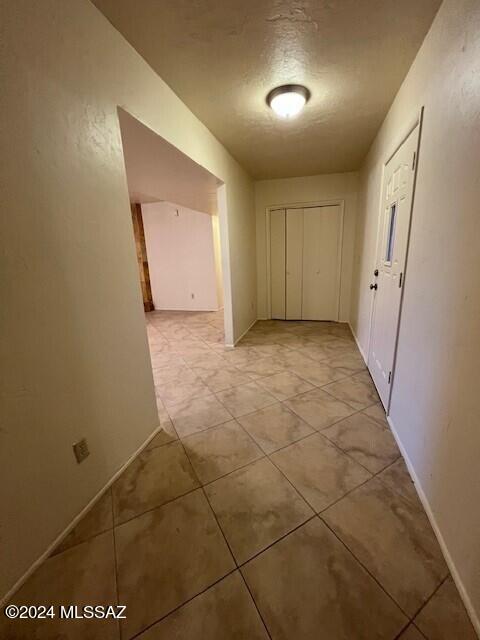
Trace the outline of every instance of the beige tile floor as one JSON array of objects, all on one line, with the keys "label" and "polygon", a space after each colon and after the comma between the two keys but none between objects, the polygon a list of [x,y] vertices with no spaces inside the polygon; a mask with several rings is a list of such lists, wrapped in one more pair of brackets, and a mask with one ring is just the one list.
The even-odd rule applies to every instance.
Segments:
[{"label": "beige tile floor", "polygon": [[121,622],[47,620],[40,623],[0,623],[0,637],[10,639],[161,640],[474,640],[474,633],[385,418],[375,390],[347,326],[331,323],[265,321],[257,323],[234,350],[224,347],[222,313],[154,312],[146,316],[161,431],[13,598],[14,603],[125,604],[128,618]]}]

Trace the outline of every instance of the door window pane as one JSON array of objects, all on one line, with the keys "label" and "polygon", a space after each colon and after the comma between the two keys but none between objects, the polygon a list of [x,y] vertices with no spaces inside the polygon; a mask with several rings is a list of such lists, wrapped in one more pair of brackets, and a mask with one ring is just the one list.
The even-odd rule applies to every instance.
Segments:
[{"label": "door window pane", "polygon": [[396,202],[390,206],[387,234],[386,242],[385,261],[387,263],[392,263],[395,232],[396,222],[396,217],[397,207]]}]

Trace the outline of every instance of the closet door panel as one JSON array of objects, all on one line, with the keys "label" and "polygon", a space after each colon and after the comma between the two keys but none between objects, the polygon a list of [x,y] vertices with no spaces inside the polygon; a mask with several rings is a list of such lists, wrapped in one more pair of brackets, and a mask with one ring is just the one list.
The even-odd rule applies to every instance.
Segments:
[{"label": "closet door panel", "polygon": [[286,214],[286,320],[298,320],[302,318],[302,284],[303,262],[303,244],[304,240],[303,221],[303,209],[287,209]]},{"label": "closet door panel", "polygon": [[340,260],[342,225],[341,209],[339,205],[304,209],[303,248],[303,281],[302,304],[302,320],[338,320],[338,301],[340,281]]},{"label": "closet door panel", "polygon": [[286,256],[285,251],[286,235],[285,209],[270,211],[270,269],[271,291],[271,314],[273,319],[285,319],[285,315],[286,309],[285,304],[286,282]]}]

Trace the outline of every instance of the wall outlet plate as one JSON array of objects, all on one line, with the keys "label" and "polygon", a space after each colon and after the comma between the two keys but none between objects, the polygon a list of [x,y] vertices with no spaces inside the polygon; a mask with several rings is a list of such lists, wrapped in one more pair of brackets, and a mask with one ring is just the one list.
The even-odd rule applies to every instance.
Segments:
[{"label": "wall outlet plate", "polygon": [[84,438],[79,441],[73,444],[73,449],[76,460],[78,464],[84,461],[90,454],[86,438]]}]

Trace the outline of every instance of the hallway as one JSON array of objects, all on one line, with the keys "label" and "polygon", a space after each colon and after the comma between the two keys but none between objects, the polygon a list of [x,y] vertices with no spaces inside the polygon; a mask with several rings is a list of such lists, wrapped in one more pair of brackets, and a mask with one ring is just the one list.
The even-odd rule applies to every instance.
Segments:
[{"label": "hallway", "polygon": [[116,621],[47,620],[0,627],[1,638],[61,638],[223,640],[299,639],[358,640],[472,640],[476,638],[388,426],[375,391],[347,326],[333,323],[258,321],[234,350],[223,346],[222,312],[154,312],[146,315],[161,430],[53,554],[15,595],[15,604],[126,604],[126,618],[118,629]]}]

